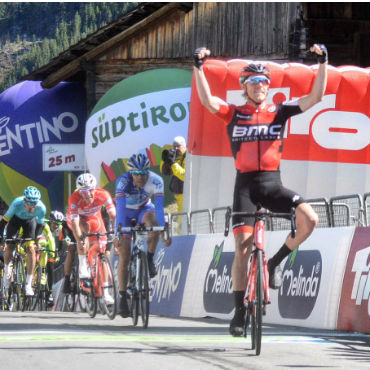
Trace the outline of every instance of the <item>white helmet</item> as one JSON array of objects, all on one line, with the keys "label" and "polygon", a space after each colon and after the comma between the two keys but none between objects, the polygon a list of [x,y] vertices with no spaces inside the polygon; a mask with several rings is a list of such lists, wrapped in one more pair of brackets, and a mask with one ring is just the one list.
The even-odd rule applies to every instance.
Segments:
[{"label": "white helmet", "polygon": [[76,180],[76,188],[79,190],[84,190],[93,189],[96,187],[97,183],[96,179],[92,174],[88,173],[84,173],[84,174],[79,175]]}]

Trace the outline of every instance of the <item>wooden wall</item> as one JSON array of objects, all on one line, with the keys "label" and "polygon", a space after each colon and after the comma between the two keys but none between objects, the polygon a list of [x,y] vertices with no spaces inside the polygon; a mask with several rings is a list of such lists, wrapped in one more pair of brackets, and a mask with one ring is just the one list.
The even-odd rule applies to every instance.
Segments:
[{"label": "wooden wall", "polygon": [[96,74],[95,96],[97,100],[116,83],[133,74],[146,70],[156,68],[192,68],[192,54],[196,47],[206,46],[211,50],[214,57],[227,59],[233,57],[282,61],[287,60],[289,56],[290,38],[301,10],[300,3],[213,3],[206,2],[202,3],[193,3],[193,9],[187,12],[181,9],[175,9],[158,20],[146,25],[128,39],[116,45],[96,59],[94,67]]}]

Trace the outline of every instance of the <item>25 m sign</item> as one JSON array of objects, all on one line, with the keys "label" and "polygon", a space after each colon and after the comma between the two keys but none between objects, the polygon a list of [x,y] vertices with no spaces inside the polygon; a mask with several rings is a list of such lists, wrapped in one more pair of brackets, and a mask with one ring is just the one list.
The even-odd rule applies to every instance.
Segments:
[{"label": "25 m sign", "polygon": [[44,144],[42,149],[43,155],[43,171],[81,171],[85,169],[85,165],[84,144]]}]

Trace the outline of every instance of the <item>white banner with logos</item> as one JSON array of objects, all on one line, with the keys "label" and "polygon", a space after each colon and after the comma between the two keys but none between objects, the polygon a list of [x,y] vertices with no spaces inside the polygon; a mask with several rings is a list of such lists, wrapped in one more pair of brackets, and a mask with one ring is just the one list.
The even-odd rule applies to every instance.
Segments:
[{"label": "white banner with logos", "polygon": [[[267,314],[264,318],[265,323],[327,329],[336,329],[337,317],[346,262],[355,227],[345,228],[328,228],[316,229],[309,239],[301,245],[294,260],[287,258],[282,262],[283,274],[283,285],[281,289],[275,290],[270,289],[271,304],[267,306]],[[191,317],[201,317],[210,316],[225,319],[231,319],[234,307],[231,277],[231,269],[234,252],[234,239],[231,234],[227,239],[221,234],[196,235],[189,266],[180,316]],[[265,241],[267,256],[272,256],[283,244],[287,235],[287,230],[283,231],[266,232]]]}]

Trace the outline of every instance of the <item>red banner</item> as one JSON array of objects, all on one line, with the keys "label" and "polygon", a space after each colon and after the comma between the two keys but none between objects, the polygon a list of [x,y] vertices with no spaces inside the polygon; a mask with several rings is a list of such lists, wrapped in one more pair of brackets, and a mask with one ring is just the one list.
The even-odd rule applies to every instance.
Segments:
[{"label": "red banner", "polygon": [[370,227],[364,227],[362,228],[356,228],[347,262],[342,288],[342,293],[339,307],[337,328],[340,330],[357,331],[357,332],[370,333],[370,302],[369,298],[370,292]]},{"label": "red banner", "polygon": [[[307,111],[290,119],[287,125],[284,142],[283,159],[310,161],[352,163],[370,164],[370,68],[364,69],[352,66],[336,67],[328,66],[328,82],[323,101],[317,104]],[[224,123],[202,106],[198,97],[195,84],[193,77],[188,140],[189,152],[195,155],[223,157],[231,156],[231,151]],[[310,92],[317,72],[317,66],[308,66],[296,63],[284,64],[265,62],[272,74],[268,103],[276,103],[300,97]],[[208,60],[204,65],[204,70],[211,89],[212,94],[232,104],[241,105],[245,103],[238,80],[241,69],[252,61],[244,60],[232,60],[228,61]]]}]

